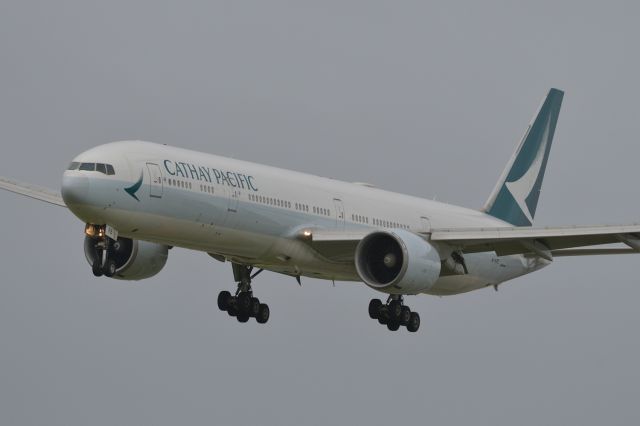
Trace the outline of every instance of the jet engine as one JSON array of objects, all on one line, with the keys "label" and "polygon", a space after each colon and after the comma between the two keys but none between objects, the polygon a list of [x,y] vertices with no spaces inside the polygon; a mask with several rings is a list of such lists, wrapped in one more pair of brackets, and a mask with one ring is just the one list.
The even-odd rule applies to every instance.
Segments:
[{"label": "jet engine", "polygon": [[395,230],[391,231],[375,231],[361,240],[356,249],[355,260],[356,269],[359,276],[365,284],[379,291],[391,294],[416,294],[429,290],[434,284],[440,275],[441,259],[435,248],[421,237],[405,230]]},{"label": "jet engine", "polygon": [[[161,271],[166,263],[168,255],[168,246],[153,243],[149,242],[119,237],[116,241],[112,243],[109,252],[110,258],[114,259],[117,267],[116,272],[113,278],[123,280],[140,280],[152,277]],[[92,267],[97,257],[97,252],[95,248],[96,240],[85,235],[84,250],[87,261]]]}]

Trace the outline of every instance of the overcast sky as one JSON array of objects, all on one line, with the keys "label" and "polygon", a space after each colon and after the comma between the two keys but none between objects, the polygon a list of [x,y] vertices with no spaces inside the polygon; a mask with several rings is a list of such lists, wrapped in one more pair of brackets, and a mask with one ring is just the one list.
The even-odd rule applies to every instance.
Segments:
[{"label": "overcast sky", "polygon": [[[566,91],[535,225],[626,223],[640,221],[637,179],[640,106],[639,7],[635,1],[549,1],[521,2],[327,1],[318,2],[242,1],[1,1],[0,14],[0,174],[58,189],[62,172],[75,155],[98,144],[123,139],[149,140],[347,180],[370,182],[384,188],[473,207],[481,207],[549,86]],[[268,325],[241,324],[216,309],[217,292],[234,288],[230,264],[221,264],[201,253],[174,249],[163,273],[147,281],[126,283],[94,278],[82,252],[83,224],[64,209],[1,192],[0,270],[0,423],[4,425],[324,425],[328,424],[629,425],[639,422],[640,370],[638,257],[560,258],[549,268],[500,287],[447,298],[411,297],[407,303],[422,316],[419,333],[390,332],[367,317],[367,303],[376,293],[363,285],[304,279],[301,289],[293,279],[266,272],[253,284],[256,294],[272,308]]]}]

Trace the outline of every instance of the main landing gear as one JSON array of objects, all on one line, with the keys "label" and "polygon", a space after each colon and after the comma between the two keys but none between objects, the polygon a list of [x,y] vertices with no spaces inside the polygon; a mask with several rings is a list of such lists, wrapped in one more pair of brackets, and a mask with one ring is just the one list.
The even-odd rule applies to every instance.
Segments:
[{"label": "main landing gear", "polygon": [[398,330],[400,326],[405,326],[409,332],[415,332],[419,329],[420,323],[420,317],[418,313],[411,311],[409,307],[404,305],[402,295],[390,295],[385,305],[380,299],[372,299],[369,304],[369,316],[373,319],[377,319],[380,324],[386,325],[389,330],[394,331]]},{"label": "main landing gear", "polygon": [[262,269],[252,274],[253,268],[245,265],[233,264],[234,279],[239,283],[234,297],[229,291],[221,291],[218,296],[218,306],[221,311],[225,311],[231,316],[235,316],[239,322],[246,323],[251,317],[255,318],[258,323],[263,324],[268,321],[270,314],[268,305],[260,302],[258,298],[253,297],[253,292],[251,286],[251,280],[260,273]]}]

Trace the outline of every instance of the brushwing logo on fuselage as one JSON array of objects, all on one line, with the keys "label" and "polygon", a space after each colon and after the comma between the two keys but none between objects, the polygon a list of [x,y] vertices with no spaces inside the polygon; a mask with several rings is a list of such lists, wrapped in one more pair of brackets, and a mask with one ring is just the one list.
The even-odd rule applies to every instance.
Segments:
[{"label": "brushwing logo on fuselage", "polygon": [[125,191],[137,201],[139,202],[140,201],[136,194],[142,185],[143,181],[143,173],[142,171],[139,179],[136,183],[129,187],[125,188],[124,187]]}]

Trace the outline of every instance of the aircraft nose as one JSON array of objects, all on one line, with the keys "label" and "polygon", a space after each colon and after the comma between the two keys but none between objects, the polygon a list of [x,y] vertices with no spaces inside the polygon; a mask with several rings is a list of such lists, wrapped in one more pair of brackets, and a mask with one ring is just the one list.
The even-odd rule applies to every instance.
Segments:
[{"label": "aircraft nose", "polygon": [[61,192],[62,197],[66,205],[69,206],[81,204],[87,204],[89,192],[89,178],[86,176],[71,175],[65,174],[63,177]]}]

